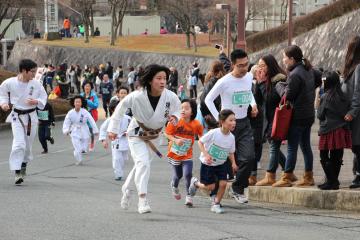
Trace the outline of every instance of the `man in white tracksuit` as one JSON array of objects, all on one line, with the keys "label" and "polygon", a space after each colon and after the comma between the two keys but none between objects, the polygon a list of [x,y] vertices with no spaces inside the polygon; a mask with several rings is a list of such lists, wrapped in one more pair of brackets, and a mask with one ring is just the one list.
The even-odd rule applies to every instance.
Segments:
[{"label": "man in white tracksuit", "polygon": [[15,171],[15,184],[21,184],[25,179],[27,163],[32,160],[32,146],[37,130],[38,120],[36,108],[42,109],[45,107],[47,100],[47,95],[41,83],[34,79],[37,68],[37,64],[31,60],[27,59],[22,59],[19,64],[19,72],[18,76],[7,79],[0,86],[0,105],[3,111],[11,111],[5,122],[11,123],[13,135],[13,142],[9,160],[10,168],[11,171]]},{"label": "man in white tracksuit", "polygon": [[141,89],[133,92],[127,96],[124,100],[120,102],[111,118],[108,130],[108,135],[111,140],[115,140],[119,131],[120,124],[119,123],[129,108],[131,109],[133,116],[128,129],[129,147],[135,165],[134,166],[122,188],[123,196],[121,202],[121,206],[126,209],[129,206],[130,192],[128,187],[133,175],[135,174],[135,183],[138,193],[139,198],[138,209],[138,213],[147,213],[152,211],[147,201],[147,189],[150,173],[150,165],[155,153],[161,157],[161,154],[154,145],[154,141],[159,135],[159,133],[166,123],[168,121],[175,125],[180,116],[180,101],[174,93],[166,89],[166,84],[169,74],[169,68],[153,64],[146,67],[140,81]]}]

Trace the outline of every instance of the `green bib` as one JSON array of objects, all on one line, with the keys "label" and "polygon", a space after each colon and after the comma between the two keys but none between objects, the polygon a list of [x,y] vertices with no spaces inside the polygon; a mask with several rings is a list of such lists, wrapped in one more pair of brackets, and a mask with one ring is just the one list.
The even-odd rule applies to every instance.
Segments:
[{"label": "green bib", "polygon": [[184,144],[181,146],[177,145],[174,141],[172,144],[171,148],[171,152],[172,152],[179,156],[185,156],[190,148],[192,143],[192,140],[188,139],[182,139],[184,140]]},{"label": "green bib", "polygon": [[249,105],[251,103],[252,99],[252,92],[250,91],[241,91],[237,92],[234,92],[232,96],[232,104],[235,105]]},{"label": "green bib", "polygon": [[38,118],[39,120],[48,121],[49,119],[49,112],[47,111],[38,111]]},{"label": "green bib", "polygon": [[225,162],[227,159],[228,155],[228,151],[225,149],[221,147],[214,144],[212,144],[209,149],[208,151],[209,155],[213,158],[213,161],[220,162]]}]

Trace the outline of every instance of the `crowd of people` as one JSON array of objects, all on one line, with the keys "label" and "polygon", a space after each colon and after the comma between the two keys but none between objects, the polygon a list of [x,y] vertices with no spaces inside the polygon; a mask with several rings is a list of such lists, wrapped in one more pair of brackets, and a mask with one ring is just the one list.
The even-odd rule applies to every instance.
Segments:
[{"label": "crowd of people", "polygon": [[[47,65],[41,81],[33,81],[38,66],[31,60],[22,60],[19,65],[19,75],[3,82],[0,87],[0,106],[5,111],[11,111],[7,121],[11,122],[14,139],[9,161],[11,170],[15,172],[15,185],[24,182],[28,162],[32,159],[31,149],[39,120],[39,137],[45,153],[49,152],[45,141],[55,142],[47,131],[54,122],[53,111],[47,102],[47,85],[52,89],[52,80],[56,79],[61,97],[66,98],[73,92],[70,102],[73,108],[66,115],[62,129],[64,134],[70,135],[77,165],[82,165],[82,154],[93,151],[97,136],[105,149],[111,146],[115,181],[124,179],[124,164],[130,154],[135,163],[122,186],[121,208],[127,209],[131,203],[130,184],[133,179],[137,190],[139,213],[152,212],[148,201],[148,185],[152,160],[157,157],[167,158],[172,170],[171,193],[177,200],[181,199],[180,180],[185,178],[185,206],[193,206],[193,197],[199,188],[210,192],[211,212],[224,213],[221,203],[227,183],[231,182],[230,192],[237,203],[247,203],[246,188],[250,185],[280,187],[298,186],[302,187],[315,185],[313,174],[313,151],[310,143],[311,129],[317,116],[320,123],[319,138],[320,162],[325,174],[325,181],[317,186],[322,190],[338,190],[340,185],[339,175],[343,160],[344,149],[351,148],[354,154],[354,179],[349,188],[360,188],[360,36],[355,36],[349,43],[343,69],[339,72],[333,69],[323,70],[311,65],[299,46],[291,45],[283,50],[282,68],[273,55],[269,54],[261,57],[256,64],[252,65],[246,52],[237,48],[228,57],[220,47],[219,59],[213,62],[203,81],[204,88],[199,98],[197,94],[197,84],[200,77],[198,63],[193,63],[187,77],[187,84],[190,94],[189,98],[175,68],[152,64],[145,67],[130,68],[126,79],[121,65],[114,71],[110,62],[98,67],[87,67],[82,71],[78,65],[67,67],[67,63],[62,64],[54,74],[54,66]],[[273,119],[280,103],[293,110],[287,135],[287,154],[282,153],[280,148],[284,139],[273,138],[272,131],[276,124],[283,124]],[[262,146],[266,141],[270,142],[269,161],[265,177],[257,181],[257,164],[262,154]],[[201,164],[199,178],[193,176],[194,144],[196,137],[201,154],[199,158]],[[302,152],[304,161],[304,173],[300,181],[294,173],[299,145]],[[165,126],[164,134],[169,141],[166,156],[158,150],[156,142]],[[103,107],[107,118],[99,130],[97,126],[99,101],[98,96],[102,98]],[[276,174],[279,164],[283,172],[280,178],[276,180]],[[321,93],[317,97],[316,88]],[[319,105],[314,104],[319,99]]]}]

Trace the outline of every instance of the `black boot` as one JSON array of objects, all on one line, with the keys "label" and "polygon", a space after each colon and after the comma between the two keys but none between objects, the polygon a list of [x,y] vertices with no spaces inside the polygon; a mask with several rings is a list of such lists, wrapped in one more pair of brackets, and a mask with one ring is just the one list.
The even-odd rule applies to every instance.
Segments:
[{"label": "black boot", "polygon": [[343,164],[343,161],[341,160],[339,160],[335,162],[335,174],[334,183],[335,183],[339,186],[340,186],[339,177],[340,171]]},{"label": "black boot", "polygon": [[324,167],[325,167],[324,171],[326,172],[327,180],[323,185],[319,186],[319,189],[324,190],[338,190],[339,188],[339,184],[337,183],[336,172],[336,167],[334,163],[332,162],[326,162]]},{"label": "black boot", "polygon": [[356,175],[349,188],[353,189],[354,188],[359,188],[360,186],[360,175]]},{"label": "black boot", "polygon": [[324,183],[318,185],[318,187],[320,190],[323,186],[328,184],[328,171],[326,167],[326,165],[327,161],[323,160],[320,160],[321,165],[325,174],[325,178]]}]

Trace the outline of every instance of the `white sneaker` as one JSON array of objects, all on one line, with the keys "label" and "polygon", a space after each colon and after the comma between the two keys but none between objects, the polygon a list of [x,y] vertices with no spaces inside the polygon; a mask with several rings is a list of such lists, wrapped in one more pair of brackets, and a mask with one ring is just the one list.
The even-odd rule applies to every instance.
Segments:
[{"label": "white sneaker", "polygon": [[193,198],[191,196],[187,195],[186,197],[185,204],[186,206],[191,207],[193,206]]},{"label": "white sneaker", "polygon": [[243,194],[233,193],[233,198],[234,198],[236,202],[243,204],[248,203],[248,198]]},{"label": "white sneaker", "polygon": [[76,161],[75,165],[77,166],[82,165],[82,161]]},{"label": "white sneaker", "polygon": [[181,199],[181,195],[179,189],[180,188],[174,187],[173,182],[171,182],[171,186],[172,194],[176,200],[180,200]]},{"label": "white sneaker", "polygon": [[121,201],[121,208],[126,209],[128,209],[130,205],[130,190],[126,189],[127,190],[123,191],[123,195]]},{"label": "white sneaker", "polygon": [[140,214],[149,213],[151,212],[151,209],[146,198],[139,198],[138,209],[138,211]]},{"label": "white sneaker", "polygon": [[214,204],[213,206],[212,204],[211,211],[216,213],[218,214],[220,214],[224,213],[224,209],[222,208],[220,204]]},{"label": "white sneaker", "polygon": [[190,185],[188,191],[190,196],[195,196],[197,189],[196,183],[200,181],[195,177],[192,177],[191,180]]}]

